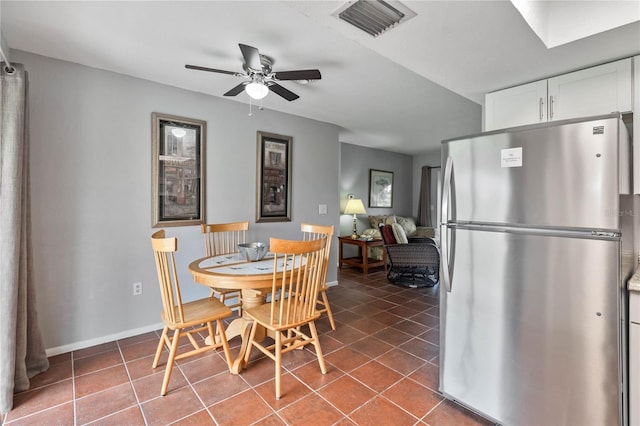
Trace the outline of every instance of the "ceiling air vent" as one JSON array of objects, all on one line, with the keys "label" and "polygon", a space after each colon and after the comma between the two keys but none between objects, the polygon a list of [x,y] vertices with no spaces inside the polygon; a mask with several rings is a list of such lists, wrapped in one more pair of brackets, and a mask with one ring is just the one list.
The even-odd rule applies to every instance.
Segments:
[{"label": "ceiling air vent", "polygon": [[370,0],[359,0],[348,2],[331,15],[337,17],[375,37],[400,23],[405,21],[417,15],[405,6],[396,1]]}]

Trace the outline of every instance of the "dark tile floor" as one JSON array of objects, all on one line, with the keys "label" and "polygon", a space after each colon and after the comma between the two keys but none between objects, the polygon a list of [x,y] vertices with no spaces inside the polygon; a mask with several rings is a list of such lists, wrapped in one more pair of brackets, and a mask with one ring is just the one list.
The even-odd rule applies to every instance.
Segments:
[{"label": "dark tile floor", "polygon": [[[159,397],[164,364],[155,370],[150,367],[159,336],[157,331],[53,357],[50,369],[32,380],[32,389],[15,395],[14,409],[2,418],[2,425],[74,425],[89,424],[112,425],[165,425],[169,424],[268,425],[491,425],[486,420],[444,399],[437,393],[439,366],[438,358],[439,328],[438,289],[407,289],[388,283],[383,272],[377,269],[367,275],[348,268],[339,271],[339,285],[328,289],[328,295],[337,324],[337,331],[332,331],[325,316],[317,323],[328,371],[323,377],[311,348],[287,353],[284,359],[282,398],[276,401],[274,395],[274,363],[254,350],[252,363],[241,375],[229,374],[221,351],[179,361],[174,369],[167,396]],[[238,351],[239,337],[232,340],[232,354]]]}]

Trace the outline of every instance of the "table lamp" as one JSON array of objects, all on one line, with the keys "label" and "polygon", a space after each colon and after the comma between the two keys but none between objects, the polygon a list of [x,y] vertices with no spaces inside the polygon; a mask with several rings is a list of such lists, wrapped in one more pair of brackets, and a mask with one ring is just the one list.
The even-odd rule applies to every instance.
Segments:
[{"label": "table lamp", "polygon": [[362,202],[360,199],[353,198],[348,200],[343,214],[353,214],[353,230],[351,238],[356,240],[358,237],[357,233],[356,220],[356,214],[366,214],[366,211]]}]

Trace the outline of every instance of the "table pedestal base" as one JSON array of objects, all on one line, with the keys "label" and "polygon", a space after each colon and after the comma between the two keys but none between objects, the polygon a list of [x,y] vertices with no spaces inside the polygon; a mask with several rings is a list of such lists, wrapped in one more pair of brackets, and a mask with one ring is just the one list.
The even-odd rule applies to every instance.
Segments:
[{"label": "table pedestal base", "polygon": [[[249,337],[253,320],[243,312],[243,316],[233,320],[229,325],[225,331],[226,337],[228,341],[237,336],[241,336],[242,343],[238,354],[232,365],[231,373],[235,374],[239,374],[244,367],[244,357],[248,349]],[[242,306],[243,310],[253,308],[266,303],[266,293],[258,290],[248,289],[242,289]],[[259,341],[263,340],[266,335],[264,327],[260,327],[256,332],[255,340]],[[205,344],[210,344],[210,337],[205,338]]]}]

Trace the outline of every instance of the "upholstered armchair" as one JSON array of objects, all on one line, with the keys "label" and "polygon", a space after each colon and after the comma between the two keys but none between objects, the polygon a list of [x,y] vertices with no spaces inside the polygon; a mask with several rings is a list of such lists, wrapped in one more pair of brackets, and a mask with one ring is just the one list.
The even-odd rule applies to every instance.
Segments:
[{"label": "upholstered armchair", "polygon": [[387,275],[388,280],[396,284],[414,288],[421,287],[431,287],[439,282],[439,273],[440,255],[439,250],[434,240],[430,238],[424,238],[417,242],[409,243],[403,229],[398,224],[384,225],[380,224],[380,230],[389,263]]},{"label": "upholstered armchair", "polygon": [[[368,217],[371,227],[363,231],[362,236],[375,239],[381,239],[380,228],[381,225],[397,223],[402,227],[409,242],[424,242],[426,238],[432,239],[438,244],[439,239],[437,229],[423,226],[417,226],[413,218],[406,216],[400,216],[393,214],[389,215],[371,215]],[[383,247],[368,247],[369,258],[381,260]]]}]

